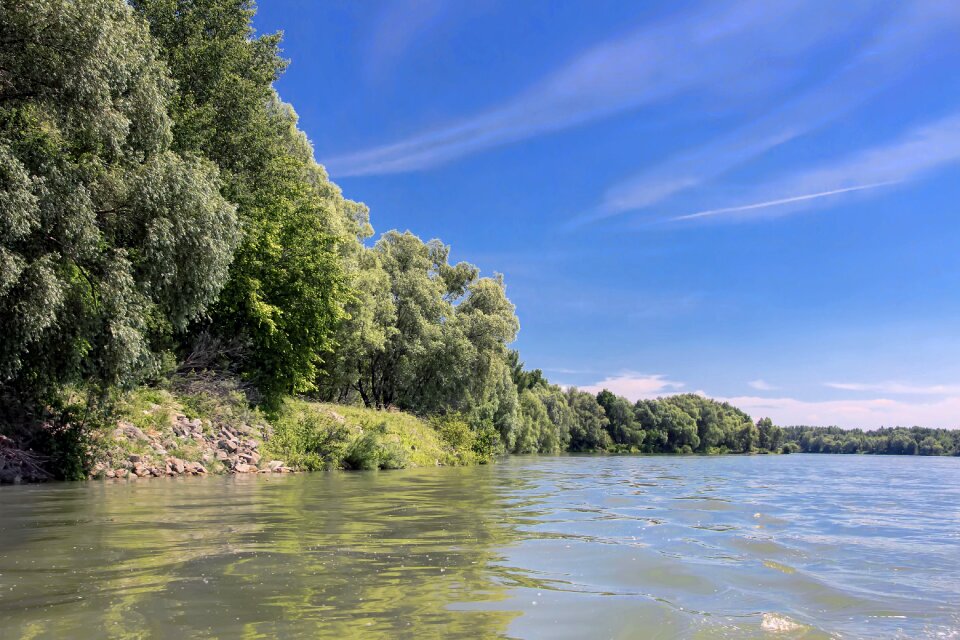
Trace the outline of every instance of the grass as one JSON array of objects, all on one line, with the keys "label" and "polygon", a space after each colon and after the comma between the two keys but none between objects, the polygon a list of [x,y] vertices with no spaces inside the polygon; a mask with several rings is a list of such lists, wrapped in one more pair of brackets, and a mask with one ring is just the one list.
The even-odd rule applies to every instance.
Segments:
[{"label": "grass", "polygon": [[361,407],[312,402],[300,399],[286,399],[273,419],[273,436],[264,447],[271,457],[283,460],[295,467],[308,470],[331,469],[389,469],[443,465],[459,465],[477,462],[476,457],[464,443],[445,439],[442,432],[426,421],[406,413],[380,411]]}]

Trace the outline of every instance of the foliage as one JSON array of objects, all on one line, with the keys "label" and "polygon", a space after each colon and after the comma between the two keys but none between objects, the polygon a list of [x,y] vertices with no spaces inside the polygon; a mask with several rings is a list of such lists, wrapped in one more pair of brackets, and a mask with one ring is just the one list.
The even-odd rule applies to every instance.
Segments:
[{"label": "foliage", "polygon": [[850,454],[854,453],[888,455],[924,455],[928,456],[947,455],[960,455],[960,430],[922,428],[918,427],[906,428],[882,428],[871,431],[856,429],[847,430],[837,427],[821,427],[793,426],[782,429],[786,446],[792,447],[795,451],[807,453],[835,453]]},{"label": "foliage", "polygon": [[235,203],[245,231],[222,295],[213,309],[210,327],[219,335],[243,342],[248,351],[237,365],[254,382],[268,403],[276,403],[282,394],[311,391],[324,358],[334,347],[333,332],[351,298],[351,280],[346,257],[359,250],[358,238],[369,234],[366,207],[344,199],[339,189],[329,181],[323,168],[314,161],[312,148],[297,124],[293,109],[279,100],[272,85],[287,64],[279,55],[279,34],[255,36],[251,23],[253,3],[246,0],[206,0],[198,3],[179,0],[134,0],[134,7],[146,17],[179,89],[171,106],[175,148],[202,155],[217,163],[223,174],[222,195]]},{"label": "foliage", "polygon": [[219,169],[207,159],[173,149],[168,104],[174,86],[145,25],[122,0],[93,0],[81,3],[52,0],[19,0],[0,4],[0,322],[6,337],[0,345],[0,392],[6,401],[36,406],[66,384],[79,381],[103,386],[129,384],[157,370],[170,337],[207,309],[223,285],[238,237],[234,206],[220,194]]}]

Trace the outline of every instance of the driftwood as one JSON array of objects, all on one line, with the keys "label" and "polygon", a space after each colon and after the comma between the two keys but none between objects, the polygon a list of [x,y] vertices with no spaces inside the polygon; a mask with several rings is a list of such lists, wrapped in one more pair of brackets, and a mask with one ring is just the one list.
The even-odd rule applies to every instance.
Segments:
[{"label": "driftwood", "polygon": [[10,438],[0,435],[0,483],[12,483],[45,481],[53,479],[52,475],[44,469],[45,459],[31,451],[18,448]]}]

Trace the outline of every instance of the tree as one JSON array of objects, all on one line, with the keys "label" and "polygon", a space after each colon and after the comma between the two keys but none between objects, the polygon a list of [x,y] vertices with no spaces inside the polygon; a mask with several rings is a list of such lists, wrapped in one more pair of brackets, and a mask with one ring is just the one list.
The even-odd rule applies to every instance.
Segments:
[{"label": "tree", "polygon": [[236,205],[245,231],[226,285],[209,322],[195,328],[196,332],[211,331],[222,339],[244,345],[243,357],[235,363],[269,400],[281,394],[313,390],[322,366],[334,348],[334,335],[357,285],[350,263],[359,250],[358,238],[369,234],[366,207],[345,199],[314,159],[311,146],[297,126],[294,110],[280,101],[272,86],[287,64],[279,55],[280,34],[256,36],[251,23],[255,5],[249,0],[132,0],[133,5],[147,20],[177,83],[178,91],[172,106],[175,148],[200,154],[219,164],[223,174],[222,194]]},{"label": "tree", "polygon": [[763,418],[757,422],[757,426],[759,438],[759,449],[767,451],[779,451],[783,442],[783,430],[777,426],[768,418]]},{"label": "tree", "polygon": [[633,408],[626,398],[616,396],[608,390],[604,389],[597,396],[597,402],[603,408],[608,421],[607,430],[613,443],[630,448],[639,448],[643,443],[645,435],[643,431],[636,422]]},{"label": "tree", "polygon": [[0,4],[0,323],[5,333],[0,352],[0,387],[8,409],[11,397],[28,404],[73,380],[102,385],[128,384],[156,369],[161,353],[178,331],[206,311],[224,283],[238,235],[235,209],[220,193],[220,173],[212,162],[172,147],[168,105],[174,86],[145,24],[120,0],[92,0],[82,3],[59,0],[20,0]]},{"label": "tree", "polygon": [[569,447],[571,451],[600,451],[608,449],[613,444],[606,430],[608,420],[604,413],[603,407],[599,405],[592,394],[572,388],[567,391],[567,403],[572,413],[572,421],[570,429],[570,442]]}]

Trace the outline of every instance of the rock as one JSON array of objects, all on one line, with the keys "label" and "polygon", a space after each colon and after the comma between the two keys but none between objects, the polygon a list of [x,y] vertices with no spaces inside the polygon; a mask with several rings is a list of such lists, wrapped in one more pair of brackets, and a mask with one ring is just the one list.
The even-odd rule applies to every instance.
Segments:
[{"label": "rock", "polygon": [[114,478],[116,477],[116,473],[113,469],[110,469],[106,470],[105,475],[108,478]]},{"label": "rock", "polygon": [[156,467],[152,467],[150,470],[150,474],[155,477],[159,477],[163,474],[160,469]]},{"label": "rock", "polygon": [[284,462],[275,460],[269,462],[267,466],[271,471],[275,471],[280,468],[284,467]]},{"label": "rock", "polygon": [[208,452],[204,452],[201,457],[201,460],[206,463],[208,463],[212,461],[213,460],[213,456]]},{"label": "rock", "polygon": [[118,429],[114,432],[116,436],[118,431],[121,436],[131,440],[148,440],[148,438],[141,429],[128,422],[120,421],[118,424]]},{"label": "rock", "polygon": [[177,474],[183,474],[186,468],[184,463],[185,462],[177,458],[171,458],[167,461],[173,471]]},{"label": "rock", "polygon": [[129,473],[127,469],[123,468],[119,468],[114,471],[114,477],[119,478],[123,478],[127,477],[128,473]]},{"label": "rock", "polygon": [[260,462],[261,456],[255,452],[249,453],[242,453],[239,457],[245,460],[248,464],[256,465]]},{"label": "rock", "polygon": [[194,418],[194,419],[189,421],[189,424],[194,431],[202,430],[203,425],[202,420],[198,418]]},{"label": "rock", "polygon": [[249,449],[254,450],[258,449],[259,445],[258,441],[251,439],[249,439],[244,442],[245,446]]},{"label": "rock", "polygon": [[252,470],[255,472],[256,468],[244,463],[238,463],[233,467],[234,473],[248,473]]},{"label": "rock", "polygon": [[215,458],[220,461],[227,461],[229,457],[226,451],[221,450],[217,450],[215,453]]},{"label": "rock", "polygon": [[155,452],[161,455],[165,455],[167,454],[167,450],[162,446],[158,443],[153,443],[151,446]]},{"label": "rock", "polygon": [[135,454],[131,454],[128,458],[130,462],[135,464],[136,465],[137,463],[141,463],[143,459],[140,455]]},{"label": "rock", "polygon": [[239,448],[238,444],[235,440],[229,439],[221,439],[218,443],[218,448],[231,452],[236,452]]},{"label": "rock", "polygon": [[239,433],[248,436],[256,434],[256,430],[245,424],[241,424],[234,427],[234,430]]}]

